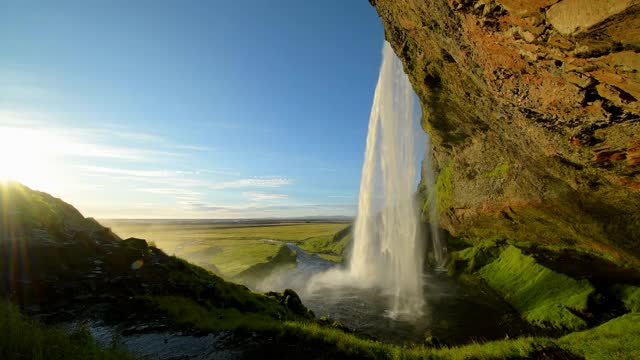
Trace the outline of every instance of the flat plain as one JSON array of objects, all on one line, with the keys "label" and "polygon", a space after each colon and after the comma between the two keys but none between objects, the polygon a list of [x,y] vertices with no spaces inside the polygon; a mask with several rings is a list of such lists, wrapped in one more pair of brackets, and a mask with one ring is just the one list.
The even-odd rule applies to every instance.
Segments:
[{"label": "flat plain", "polygon": [[232,279],[255,265],[268,263],[278,259],[291,259],[294,254],[287,254],[286,242],[293,242],[313,252],[323,253],[322,257],[330,257],[334,260],[340,260],[340,254],[320,248],[305,246],[305,242],[311,244],[321,240],[330,243],[337,233],[349,226],[349,222],[335,221],[247,221],[237,222],[171,220],[99,220],[103,225],[108,227],[122,238],[136,237],[144,239],[171,255],[175,255]]}]

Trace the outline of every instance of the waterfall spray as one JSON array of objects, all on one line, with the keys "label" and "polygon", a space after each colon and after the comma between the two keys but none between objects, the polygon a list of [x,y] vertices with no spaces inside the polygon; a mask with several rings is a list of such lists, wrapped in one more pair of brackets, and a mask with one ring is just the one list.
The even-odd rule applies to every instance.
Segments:
[{"label": "waterfall spray", "polygon": [[354,243],[349,270],[355,281],[379,286],[391,292],[393,300],[391,315],[406,313],[414,314],[421,312],[423,301],[423,261],[424,250],[418,235],[419,223],[419,210],[415,200],[416,180],[416,129],[415,96],[401,63],[386,41],[383,50],[383,60],[371,112],[359,195],[358,212],[354,232]]}]

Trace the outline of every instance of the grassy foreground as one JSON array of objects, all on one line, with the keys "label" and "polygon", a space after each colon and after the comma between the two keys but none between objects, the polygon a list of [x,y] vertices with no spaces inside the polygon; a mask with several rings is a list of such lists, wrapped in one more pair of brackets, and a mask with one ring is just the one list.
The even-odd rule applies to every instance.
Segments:
[{"label": "grassy foreground", "polygon": [[120,349],[107,349],[94,341],[88,331],[81,328],[72,333],[68,333],[62,330],[45,326],[37,322],[25,318],[15,306],[6,300],[0,300],[0,350],[0,358],[5,360],[24,359],[78,360],[93,359],[113,360],[120,359],[134,359],[128,353]]},{"label": "grassy foreground", "polygon": [[242,318],[230,310],[206,308],[192,301],[181,298],[163,298],[154,300],[158,306],[166,311],[174,321],[207,331],[229,330],[250,331],[257,331],[270,334],[284,343],[303,343],[308,346],[320,348],[324,354],[342,358],[387,359],[491,359],[520,358],[536,358],[541,356],[576,355],[583,356],[587,359],[636,359],[640,354],[640,313],[630,313],[588,330],[573,333],[557,339],[542,337],[528,337],[451,347],[438,348],[419,346],[408,348],[359,337],[353,334],[345,332],[337,326],[316,321],[274,321],[266,317]]}]

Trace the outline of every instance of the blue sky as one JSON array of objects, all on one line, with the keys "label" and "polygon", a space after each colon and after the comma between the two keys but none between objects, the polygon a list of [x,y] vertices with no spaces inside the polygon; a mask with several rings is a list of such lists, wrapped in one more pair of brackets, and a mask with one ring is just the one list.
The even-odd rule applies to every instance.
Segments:
[{"label": "blue sky", "polygon": [[364,0],[301,1],[297,0],[155,1],[3,1],[0,5],[0,155],[3,159],[1,176],[15,178],[35,188],[53,193],[78,207],[87,216],[103,218],[221,218],[328,215],[354,215],[370,107],[380,65],[383,31],[375,10]]}]

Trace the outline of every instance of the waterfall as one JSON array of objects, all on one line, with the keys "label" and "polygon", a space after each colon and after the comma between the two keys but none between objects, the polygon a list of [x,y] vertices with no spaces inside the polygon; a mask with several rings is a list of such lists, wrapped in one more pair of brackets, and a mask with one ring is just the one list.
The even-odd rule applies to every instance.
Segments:
[{"label": "waterfall", "polygon": [[424,252],[418,231],[420,224],[419,209],[416,202],[416,127],[415,96],[402,64],[386,41],[383,50],[383,60],[371,110],[359,196],[358,211],[354,232],[354,241],[349,270],[352,279],[360,283],[381,287],[391,293],[393,301],[390,312],[392,316],[405,313],[414,314],[421,312],[423,301],[423,258]]}]

